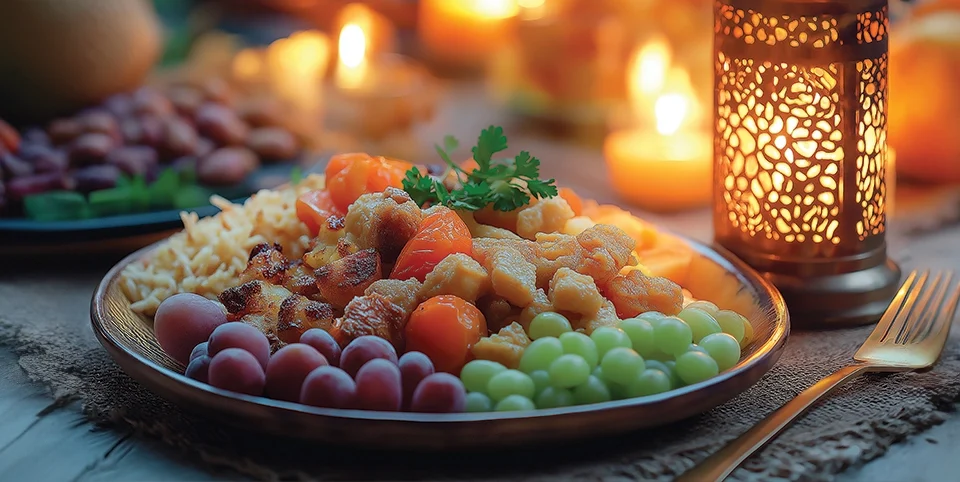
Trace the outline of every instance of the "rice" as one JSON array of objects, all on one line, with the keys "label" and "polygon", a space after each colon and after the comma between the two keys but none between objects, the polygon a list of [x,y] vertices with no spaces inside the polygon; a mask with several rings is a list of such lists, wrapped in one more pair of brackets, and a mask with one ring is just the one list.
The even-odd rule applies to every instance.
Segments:
[{"label": "rice", "polygon": [[306,227],[297,219],[295,204],[297,196],[305,191],[323,188],[324,178],[320,175],[310,175],[295,186],[274,190],[263,190],[253,195],[242,205],[234,204],[219,196],[211,197],[211,203],[221,209],[219,214],[200,220],[196,213],[182,212],[180,216],[185,228],[161,244],[146,257],[127,266],[121,274],[121,288],[130,301],[133,311],[152,317],[162,301],[177,293],[192,292],[214,300],[225,289],[235,286],[241,272],[245,269],[251,248],[261,243],[279,243],[285,254],[294,259],[299,258],[308,249],[310,237]]}]

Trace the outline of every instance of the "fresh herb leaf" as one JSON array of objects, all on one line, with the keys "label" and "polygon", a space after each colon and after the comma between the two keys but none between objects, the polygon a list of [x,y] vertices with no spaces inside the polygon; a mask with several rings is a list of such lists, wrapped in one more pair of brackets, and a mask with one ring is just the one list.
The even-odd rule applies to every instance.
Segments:
[{"label": "fresh herb leaf", "polygon": [[496,210],[511,211],[528,204],[532,196],[538,198],[548,198],[556,196],[558,192],[553,179],[545,180],[540,179],[540,160],[525,151],[510,159],[494,159],[494,155],[507,149],[507,139],[501,126],[491,126],[482,131],[472,151],[474,160],[478,166],[469,173],[452,161],[451,152],[458,148],[459,142],[451,136],[446,136],[442,145],[434,145],[437,153],[448,167],[458,178],[459,188],[449,191],[442,181],[423,174],[419,168],[409,169],[401,185],[418,205],[439,204],[455,209],[475,211],[490,205]]},{"label": "fresh herb leaf", "polygon": [[294,166],[291,171],[290,177],[290,181],[291,185],[296,186],[302,181],[303,177],[302,171],[299,166]]}]

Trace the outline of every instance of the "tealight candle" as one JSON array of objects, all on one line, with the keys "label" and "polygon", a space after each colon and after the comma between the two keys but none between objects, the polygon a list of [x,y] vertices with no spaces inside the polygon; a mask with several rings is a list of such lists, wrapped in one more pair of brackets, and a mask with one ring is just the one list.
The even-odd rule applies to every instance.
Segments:
[{"label": "tealight candle", "polygon": [[418,28],[421,43],[428,57],[438,62],[458,68],[475,69],[483,66],[490,57],[506,44],[510,36],[511,19],[519,12],[517,0],[421,0],[419,13]]},{"label": "tealight candle", "polygon": [[705,133],[680,130],[690,100],[680,94],[664,94],[655,103],[657,131],[639,128],[616,131],[607,136],[604,146],[605,157],[614,189],[621,197],[645,209],[660,212],[684,210],[709,204],[711,197],[712,171],[712,139]]},{"label": "tealight candle", "polygon": [[711,201],[713,141],[706,129],[700,129],[698,102],[685,70],[671,66],[669,46],[662,40],[653,40],[637,50],[628,75],[628,86],[633,108],[631,115],[639,125],[613,131],[605,140],[604,152],[614,191],[627,201],[650,211],[665,212],[684,210],[708,205]]}]

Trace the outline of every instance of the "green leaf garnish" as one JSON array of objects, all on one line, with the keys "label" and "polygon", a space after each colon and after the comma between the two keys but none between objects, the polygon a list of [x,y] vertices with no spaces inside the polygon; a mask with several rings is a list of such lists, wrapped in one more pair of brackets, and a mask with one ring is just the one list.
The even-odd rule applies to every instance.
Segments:
[{"label": "green leaf garnish", "polygon": [[507,139],[500,126],[492,126],[482,131],[472,152],[478,167],[469,173],[452,161],[450,153],[460,145],[453,136],[445,136],[442,146],[436,144],[435,149],[448,168],[456,174],[461,184],[459,189],[448,191],[442,182],[422,173],[417,167],[408,170],[402,182],[403,188],[418,205],[439,204],[455,209],[477,211],[491,204],[495,210],[511,211],[528,204],[531,196],[538,198],[555,197],[559,193],[553,179],[543,180],[539,178],[540,160],[525,151],[510,159],[493,159],[494,155],[508,148]]},{"label": "green leaf garnish", "polygon": [[291,171],[290,178],[290,183],[295,186],[301,182],[303,178],[302,172],[299,166],[294,166]]}]

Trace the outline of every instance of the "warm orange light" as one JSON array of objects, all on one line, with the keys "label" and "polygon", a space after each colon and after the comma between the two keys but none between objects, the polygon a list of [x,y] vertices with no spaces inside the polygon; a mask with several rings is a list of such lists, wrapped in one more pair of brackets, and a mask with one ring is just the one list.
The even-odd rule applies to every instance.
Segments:
[{"label": "warm orange light", "polygon": [[368,76],[368,33],[372,20],[368,10],[359,7],[344,12],[344,23],[339,35],[338,46],[339,61],[336,72],[336,83],[342,88],[352,89],[360,87],[366,80]]},{"label": "warm orange light", "polygon": [[[516,16],[519,9],[518,0],[460,0],[457,2],[465,10],[471,11],[478,15],[490,18],[510,18]],[[537,0],[526,0],[525,3],[536,3]],[[540,0],[541,4],[545,2]]]},{"label": "warm orange light", "polygon": [[261,57],[256,50],[241,50],[234,58],[232,64],[232,71],[235,78],[242,80],[251,80],[261,75],[263,71],[263,63]]},{"label": "warm orange light", "polygon": [[687,96],[677,93],[671,93],[659,96],[655,104],[656,127],[659,134],[664,135],[671,135],[676,133],[680,128],[688,114],[690,107],[690,100]]},{"label": "warm orange light", "polygon": [[667,72],[671,62],[671,52],[668,44],[663,39],[656,39],[638,48],[634,53],[628,70],[629,80],[628,88],[631,98],[635,100],[657,94],[663,89],[667,76]]}]

